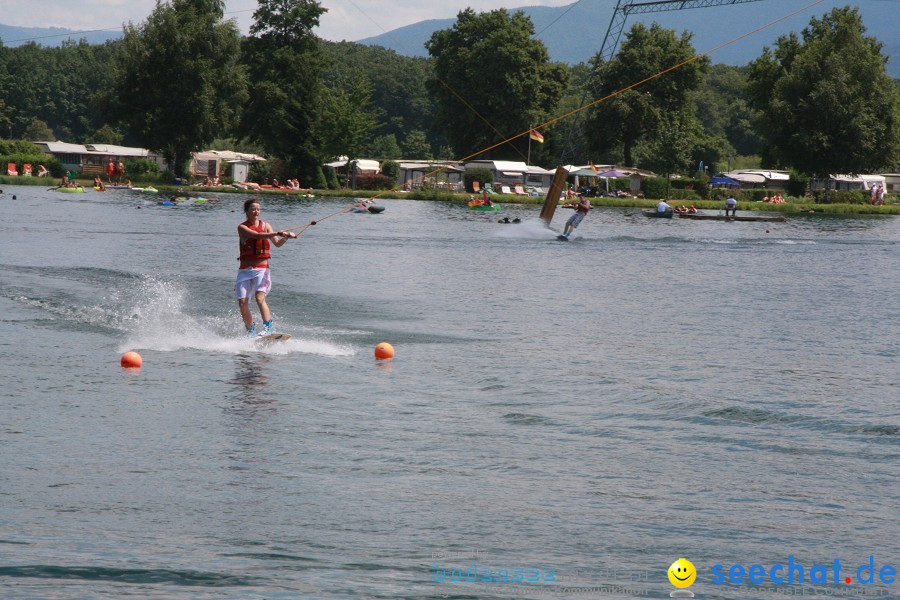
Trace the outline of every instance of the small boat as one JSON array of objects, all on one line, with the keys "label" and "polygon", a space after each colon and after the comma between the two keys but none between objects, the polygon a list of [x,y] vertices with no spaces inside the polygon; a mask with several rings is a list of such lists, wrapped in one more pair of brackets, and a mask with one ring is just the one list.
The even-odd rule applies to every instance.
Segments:
[{"label": "small boat", "polygon": [[486,211],[499,211],[503,209],[497,204],[489,204],[477,203],[470,202],[468,205],[471,210]]},{"label": "small boat", "polygon": [[85,191],[83,187],[57,187],[54,191],[66,193],[84,193]]},{"label": "small boat", "polygon": [[783,216],[733,216],[683,213],[678,216],[682,218],[701,220],[740,221],[758,221],[781,222],[786,222],[787,218]]},{"label": "small boat", "polygon": [[669,211],[661,212],[653,210],[655,211],[642,211],[644,216],[652,218],[663,218],[670,219],[674,216],[674,211]]}]

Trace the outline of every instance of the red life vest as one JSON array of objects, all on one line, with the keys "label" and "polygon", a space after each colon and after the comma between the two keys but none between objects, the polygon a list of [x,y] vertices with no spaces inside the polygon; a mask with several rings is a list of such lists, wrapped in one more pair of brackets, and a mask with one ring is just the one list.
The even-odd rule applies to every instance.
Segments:
[{"label": "red life vest", "polygon": [[[242,263],[271,258],[269,239],[242,238],[240,242],[240,259]],[[247,220],[243,224],[252,230],[261,233],[267,233],[267,223],[261,220],[253,227]]]}]

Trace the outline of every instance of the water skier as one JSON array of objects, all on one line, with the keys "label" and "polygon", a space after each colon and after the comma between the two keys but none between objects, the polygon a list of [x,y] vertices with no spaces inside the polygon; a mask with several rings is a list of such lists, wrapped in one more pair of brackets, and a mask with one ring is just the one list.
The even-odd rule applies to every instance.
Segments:
[{"label": "water skier", "polygon": [[[297,234],[287,231],[275,232],[269,223],[259,219],[261,208],[259,200],[251,199],[244,202],[244,209],[247,219],[238,226],[240,257],[240,264],[235,289],[241,315],[245,326],[250,336],[264,336],[274,333],[271,313],[267,305],[266,296],[271,288],[271,281],[269,265],[270,251],[270,240],[276,247],[280,247],[290,238],[296,238]],[[261,331],[256,331],[249,305],[249,297],[251,290],[255,290],[255,297],[263,323]]]}]

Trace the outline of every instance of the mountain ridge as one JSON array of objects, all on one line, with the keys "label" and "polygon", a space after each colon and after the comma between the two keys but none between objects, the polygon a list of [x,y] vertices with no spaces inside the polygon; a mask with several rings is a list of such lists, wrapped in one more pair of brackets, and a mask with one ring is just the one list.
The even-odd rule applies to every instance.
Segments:
[{"label": "mountain ridge", "polygon": [[[847,5],[847,1],[829,0],[814,11],[807,11],[734,42],[738,38],[765,26],[779,16],[764,8],[784,5],[786,12],[800,8],[800,0],[762,0],[743,4],[635,15],[626,22],[625,32],[636,22],[648,24],[654,21],[669,29],[692,32],[694,48],[700,53],[726,45],[709,56],[714,63],[744,65],[760,55],[764,46],[772,47],[779,36],[800,31],[807,26],[812,16],[820,17],[835,7]],[[552,60],[572,65],[587,61],[599,51],[613,13],[614,1],[606,0],[602,2],[578,2],[560,7],[530,6],[507,9],[511,12],[522,10],[534,23],[536,35],[547,47]],[[887,72],[892,78],[900,78],[900,39],[895,34],[897,22],[896,11],[897,2],[868,1],[857,3],[869,36],[876,37],[883,45],[883,54],[888,57]],[[57,27],[44,28],[11,26],[0,23],[0,40],[5,45],[14,47],[32,41],[49,46],[57,46],[67,39],[78,40],[83,39],[92,44],[100,44],[122,37],[122,30],[104,30],[83,32]],[[382,34],[357,40],[359,44],[383,46],[405,56],[427,56],[424,44],[434,31],[454,26],[455,18],[426,20],[400,27]]]},{"label": "mountain ridge", "polygon": [[[690,32],[695,49],[701,53],[728,44],[709,55],[713,62],[741,66],[760,56],[764,46],[773,47],[779,36],[792,32],[802,32],[813,16],[819,18],[833,8],[848,4],[837,0],[831,0],[813,11],[807,11],[736,41],[732,41],[765,26],[777,18],[770,10],[761,10],[772,1],[763,0],[745,4],[680,10],[630,16],[626,23],[623,35],[637,22],[649,24],[655,21],[665,28]],[[507,9],[510,13],[520,10],[530,17],[535,27],[536,35],[547,47],[552,60],[572,65],[587,61],[599,51],[613,13],[613,6],[577,2],[563,7],[526,7]],[[896,4],[870,1],[859,7],[868,35],[874,37],[883,44],[883,54],[888,57],[887,72],[892,78],[900,78],[900,42],[896,38]],[[383,46],[405,56],[427,56],[424,44],[434,31],[452,27],[456,18],[426,20],[398,28],[380,35],[357,40],[359,44]]]}]

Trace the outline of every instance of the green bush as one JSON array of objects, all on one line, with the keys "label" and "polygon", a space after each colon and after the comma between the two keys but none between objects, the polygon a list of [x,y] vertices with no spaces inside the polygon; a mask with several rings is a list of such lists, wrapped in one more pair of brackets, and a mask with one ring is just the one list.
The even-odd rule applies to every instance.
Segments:
[{"label": "green bush", "polygon": [[322,169],[325,178],[327,189],[339,189],[340,186],[336,171],[333,167],[329,166],[324,166]]},{"label": "green bush", "polygon": [[123,161],[125,168],[125,177],[132,180],[151,181],[158,180],[161,174],[158,163],[152,160],[143,158],[128,158]]},{"label": "green bush", "polygon": [[259,183],[268,181],[270,176],[269,161],[261,162],[256,162],[250,165],[248,176],[250,181]]},{"label": "green bush", "polygon": [[803,197],[809,188],[810,179],[808,175],[803,174],[791,168],[789,175],[789,179],[786,188],[786,193],[791,196],[799,197]]},{"label": "green bush", "polygon": [[652,198],[657,199],[666,197],[667,182],[665,177],[648,177],[642,179],[641,188],[646,198]]},{"label": "green bush", "polygon": [[813,192],[813,197],[816,203],[831,204],[865,204],[869,202],[869,192],[862,190],[827,190],[817,190]]},{"label": "green bush", "polygon": [[327,185],[326,177],[321,167],[317,167],[314,173],[312,181],[308,182],[307,186],[316,189],[325,189]]},{"label": "green bush", "polygon": [[0,156],[11,155],[16,155],[35,156],[33,155],[45,156],[34,143],[26,140],[0,140]]},{"label": "green bush", "polygon": [[399,178],[400,174],[400,164],[393,160],[385,160],[381,166],[381,170],[382,174],[391,178],[396,182]]},{"label": "green bush", "polygon": [[360,174],[356,176],[355,186],[357,189],[368,190],[378,190],[391,189],[394,184],[394,179],[386,176],[380,173],[369,173],[365,174]]},{"label": "green bush", "polygon": [[473,182],[478,181],[482,190],[488,184],[492,184],[494,180],[493,177],[493,171],[485,168],[475,168],[471,169],[467,169],[464,174],[464,182],[465,188],[468,193],[474,193]]}]

